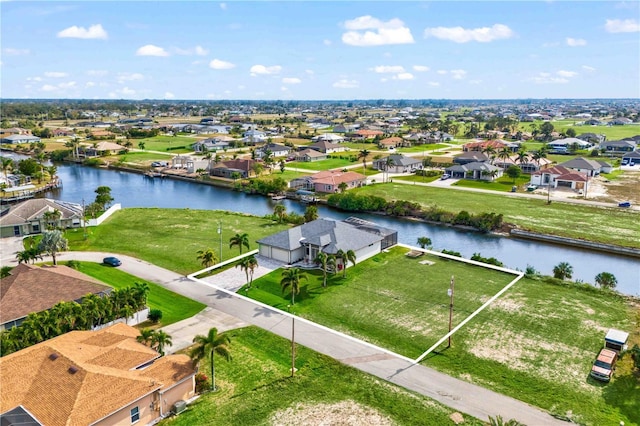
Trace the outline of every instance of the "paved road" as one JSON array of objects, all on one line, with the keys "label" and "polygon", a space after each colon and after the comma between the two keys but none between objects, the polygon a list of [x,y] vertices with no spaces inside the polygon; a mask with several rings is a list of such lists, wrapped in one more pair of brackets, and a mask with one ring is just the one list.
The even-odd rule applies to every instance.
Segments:
[{"label": "paved road", "polygon": [[[295,319],[295,338],[296,342],[356,368],[434,399],[454,409],[484,420],[499,415],[507,419],[514,418],[528,425],[567,425],[539,409],[514,399],[454,378],[424,366],[413,364],[411,360],[383,349],[301,319]],[[223,323],[230,325],[253,324],[286,338],[291,338],[293,320],[285,313],[250,300],[227,290],[217,289],[210,283],[199,280],[195,281],[141,260],[121,255],[117,255],[123,262],[121,269],[146,280],[157,283],[168,289],[206,304],[211,310],[201,313],[199,319],[224,329]],[[174,326],[172,337],[177,342],[187,342],[203,328],[199,321],[190,322],[199,329],[189,327],[187,323]],[[67,252],[59,256],[61,261],[72,259],[100,262],[102,258],[113,253],[77,252]],[[244,279],[244,272],[237,270],[236,280]],[[234,286],[228,277],[224,280],[228,286]],[[209,281],[223,280],[214,276]]]}]

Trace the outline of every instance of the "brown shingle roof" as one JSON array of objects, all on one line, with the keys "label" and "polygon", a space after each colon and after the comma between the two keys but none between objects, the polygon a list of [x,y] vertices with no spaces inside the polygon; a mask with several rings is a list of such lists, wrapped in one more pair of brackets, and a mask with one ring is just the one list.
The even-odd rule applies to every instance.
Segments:
[{"label": "brown shingle roof", "polygon": [[88,293],[96,294],[110,291],[110,287],[73,269],[60,265],[53,267],[40,267],[24,264],[20,264],[12,270],[10,276],[0,279],[0,324],[25,317],[32,312],[39,312],[49,309],[61,301],[72,301],[80,299]]},{"label": "brown shingle roof", "polygon": [[[164,357],[145,369],[137,370],[130,367],[143,359],[147,362],[153,362],[158,356],[157,352],[135,341],[138,331],[124,324],[117,324],[99,331],[74,331],[0,358],[0,382],[2,386],[0,397],[0,414],[21,405],[47,426],[90,424],[120,409],[149,393],[166,388],[194,374],[195,370],[189,358],[184,355],[172,355]],[[102,359],[113,356],[112,365],[94,364],[93,360]],[[96,346],[100,338],[114,343],[108,346]]]}]

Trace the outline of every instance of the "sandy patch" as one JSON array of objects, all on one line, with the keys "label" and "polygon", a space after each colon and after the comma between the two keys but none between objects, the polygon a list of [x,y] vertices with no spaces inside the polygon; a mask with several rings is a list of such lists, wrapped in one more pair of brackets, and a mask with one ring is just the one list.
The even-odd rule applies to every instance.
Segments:
[{"label": "sandy patch", "polygon": [[508,297],[504,298],[499,298],[492,303],[489,307],[491,309],[499,309],[511,313],[520,311],[525,305],[521,302]]},{"label": "sandy patch", "polygon": [[608,332],[609,328],[607,327],[602,326],[596,322],[592,320],[584,320],[583,319],[582,324],[585,328],[594,329],[604,333]]},{"label": "sandy patch", "polygon": [[286,426],[311,425],[315,426],[328,425],[337,426],[342,425],[346,426],[355,425],[369,425],[373,426],[394,424],[391,419],[379,413],[374,409],[359,404],[353,401],[344,401],[334,404],[307,404],[299,403],[292,407],[276,412],[270,420],[270,424],[277,426]]}]

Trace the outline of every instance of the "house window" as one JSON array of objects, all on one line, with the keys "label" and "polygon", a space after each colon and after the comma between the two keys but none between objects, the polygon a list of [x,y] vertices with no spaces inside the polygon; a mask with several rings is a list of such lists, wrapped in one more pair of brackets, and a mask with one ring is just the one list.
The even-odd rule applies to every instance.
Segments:
[{"label": "house window", "polygon": [[33,222],[32,227],[33,232],[40,232],[40,224],[38,223],[34,223]]},{"label": "house window", "polygon": [[131,423],[133,424],[138,422],[140,419],[139,407],[135,406],[137,407],[132,408],[130,412],[131,419]]}]

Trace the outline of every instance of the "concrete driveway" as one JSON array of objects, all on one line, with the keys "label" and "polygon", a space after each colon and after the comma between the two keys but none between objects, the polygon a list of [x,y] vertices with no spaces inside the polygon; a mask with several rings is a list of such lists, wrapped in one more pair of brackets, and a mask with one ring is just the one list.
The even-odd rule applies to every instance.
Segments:
[{"label": "concrete driveway", "polygon": [[23,237],[8,237],[4,238],[0,238],[0,266],[15,266],[17,263],[16,257],[16,253],[24,250],[23,241],[22,243]]}]

